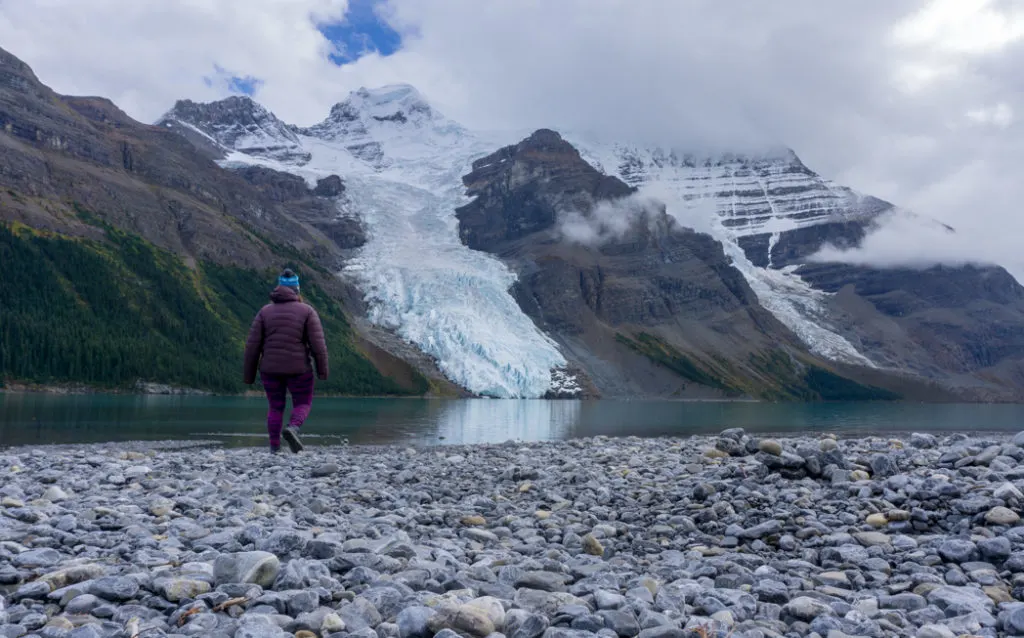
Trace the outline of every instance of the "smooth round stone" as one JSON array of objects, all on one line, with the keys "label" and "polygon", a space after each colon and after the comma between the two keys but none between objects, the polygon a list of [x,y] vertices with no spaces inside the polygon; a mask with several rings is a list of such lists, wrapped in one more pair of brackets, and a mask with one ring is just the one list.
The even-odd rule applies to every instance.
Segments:
[{"label": "smooth round stone", "polygon": [[876,527],[882,527],[888,524],[888,520],[884,514],[878,513],[874,513],[867,516],[866,521],[869,525]]},{"label": "smooth round stone", "polygon": [[486,520],[483,516],[475,515],[468,515],[461,518],[460,521],[461,524],[467,526],[482,526],[486,525]]},{"label": "smooth round stone", "polygon": [[216,584],[235,583],[249,583],[259,585],[266,588],[271,586],[277,577],[281,567],[280,561],[274,554],[264,551],[252,551],[232,554],[223,554],[217,557],[214,563],[214,577]]},{"label": "smooth round stone", "polygon": [[70,498],[70,495],[58,486],[51,486],[44,491],[42,495],[43,499],[56,503],[64,501]]},{"label": "smooth round stone", "polygon": [[802,596],[792,600],[783,607],[783,612],[794,618],[807,622],[812,621],[820,616],[831,615],[835,615],[832,609],[829,605],[809,597]]},{"label": "smooth round stone", "polygon": [[957,563],[963,563],[972,560],[977,551],[976,545],[970,541],[959,539],[950,539],[940,543],[938,550],[939,555],[948,562]]},{"label": "smooth round stone", "polygon": [[78,615],[82,615],[87,614],[102,603],[100,599],[93,595],[89,594],[82,594],[71,599],[65,607],[65,611],[69,614]]},{"label": "smooth round stone", "polygon": [[312,476],[316,478],[321,478],[331,476],[340,472],[340,467],[337,463],[329,462],[318,465],[312,472]]},{"label": "smooth round stone", "polygon": [[585,534],[582,539],[583,550],[588,554],[596,556],[601,556],[605,552],[604,547],[598,539],[592,534]]},{"label": "smooth round stone", "polygon": [[887,534],[879,532],[859,532],[853,535],[859,543],[867,547],[878,546],[889,546],[892,542],[891,537]]},{"label": "smooth round stone", "polygon": [[783,449],[781,443],[772,439],[763,439],[758,442],[758,447],[759,451],[775,456],[781,456]]},{"label": "smooth round stone", "polygon": [[[324,633],[335,633],[345,631],[346,626],[343,620],[335,613],[329,613],[325,615],[321,625],[321,631]],[[402,638],[409,638],[406,636],[402,636]]]},{"label": "smooth round stone", "polygon": [[1024,605],[1018,605],[1007,610],[1005,615],[1000,614],[1003,619],[1005,632],[1011,635],[1024,635]]},{"label": "smooth round stone", "polygon": [[985,520],[988,524],[1004,526],[1014,525],[1021,520],[1020,515],[1006,507],[998,506],[989,510],[985,515]]},{"label": "smooth round stone", "polygon": [[150,513],[158,517],[166,516],[174,510],[176,504],[173,500],[165,498],[158,498],[150,503],[149,508]]},{"label": "smooth round stone", "polygon": [[977,544],[979,550],[983,558],[990,560],[1001,561],[1010,557],[1012,552],[1012,545],[1008,538],[1001,536],[980,540]]},{"label": "smooth round stone", "polygon": [[44,567],[51,567],[57,564],[61,559],[61,554],[56,550],[49,548],[43,548],[41,549],[31,549],[15,555],[12,562],[16,567],[30,569]]},{"label": "smooth round stone", "polygon": [[435,634],[443,629],[450,629],[462,634],[479,638],[485,638],[496,631],[494,625],[488,616],[488,612],[482,609],[468,605],[456,607],[444,607],[438,610],[428,621],[428,626]]},{"label": "smooth round stone", "polygon": [[429,625],[431,617],[437,613],[435,609],[415,605],[404,608],[397,616],[397,623],[401,638],[429,638],[432,634]]},{"label": "smooth round stone", "polygon": [[122,602],[130,600],[136,596],[139,592],[140,588],[138,581],[127,577],[122,577],[108,576],[95,580],[90,587],[89,592],[105,600],[115,602]]},{"label": "smooth round stone", "polygon": [[210,583],[205,581],[180,578],[173,578],[161,583],[159,588],[164,598],[172,602],[178,602],[184,599],[194,599],[200,595],[209,592],[212,588]]}]

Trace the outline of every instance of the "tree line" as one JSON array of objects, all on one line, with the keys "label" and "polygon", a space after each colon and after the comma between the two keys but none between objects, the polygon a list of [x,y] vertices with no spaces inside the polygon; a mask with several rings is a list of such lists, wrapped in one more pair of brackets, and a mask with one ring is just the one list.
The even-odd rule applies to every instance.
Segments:
[{"label": "tree line", "polygon": [[[53,384],[73,382],[108,388],[131,388],[140,380],[233,394],[246,389],[241,379],[242,351],[249,323],[259,308],[267,302],[275,273],[202,262],[192,271],[178,257],[128,233],[106,226],[107,242],[68,238],[0,224],[0,358],[0,380]],[[338,303],[312,282],[303,281],[303,295],[321,314],[331,356],[332,379],[317,385],[322,392],[357,395],[419,394],[427,390],[425,379],[411,392],[380,373],[352,344],[352,332]]]}]

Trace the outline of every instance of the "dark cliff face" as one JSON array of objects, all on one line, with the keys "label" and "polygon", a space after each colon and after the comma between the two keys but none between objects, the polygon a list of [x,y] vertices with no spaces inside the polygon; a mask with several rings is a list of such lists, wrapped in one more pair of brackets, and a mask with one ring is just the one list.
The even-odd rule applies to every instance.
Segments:
[{"label": "dark cliff face", "polygon": [[319,179],[314,189],[314,194],[321,197],[338,197],[345,193],[345,187],[343,182],[339,176],[332,175],[325,178]]},{"label": "dark cliff face", "polygon": [[879,364],[913,371],[925,377],[955,384],[976,386],[976,398],[1006,400],[1022,397],[1018,371],[1024,368],[1024,288],[1003,268],[975,266],[935,266],[927,268],[873,268],[844,264],[804,264],[796,272],[815,288],[835,294],[830,303],[832,311],[842,319],[845,333]]},{"label": "dark cliff face", "polygon": [[476,197],[474,201],[456,210],[462,242],[471,248],[490,251],[503,242],[517,239],[553,227],[559,214],[573,211],[587,213],[596,201],[621,197],[631,194],[634,190],[618,179],[604,175],[582,160],[577,150],[554,131],[542,129],[518,144],[504,148],[473,163],[473,171],[462,178],[469,196]]},{"label": "dark cliff face", "polygon": [[289,245],[331,262],[337,249],[323,234],[295,220],[298,211],[285,202],[268,196],[233,172],[218,167],[207,154],[170,129],[135,122],[105,98],[60,96],[41,84],[26,64],[0,49],[0,194],[0,219],[22,222],[34,227],[75,234],[94,234],[94,228],[80,222],[77,211],[85,210],[111,224],[136,233],[155,244],[180,254],[250,267],[265,267],[279,260],[257,236],[272,237],[275,243]]},{"label": "dark cliff face", "polygon": [[359,219],[340,215],[334,199],[343,195],[345,186],[339,176],[333,175],[320,179],[314,188],[310,189],[302,177],[260,166],[246,166],[235,171],[270,200],[286,204],[291,215],[296,219],[320,231],[340,249],[347,250],[358,248],[366,243],[365,229]]},{"label": "dark cliff face", "polygon": [[781,269],[788,266],[801,264],[827,244],[843,250],[857,247],[875,224],[872,218],[856,220],[821,223],[803,227],[781,233],[772,246],[770,233],[763,233],[743,236],[738,239],[738,243],[750,261],[757,267]]}]

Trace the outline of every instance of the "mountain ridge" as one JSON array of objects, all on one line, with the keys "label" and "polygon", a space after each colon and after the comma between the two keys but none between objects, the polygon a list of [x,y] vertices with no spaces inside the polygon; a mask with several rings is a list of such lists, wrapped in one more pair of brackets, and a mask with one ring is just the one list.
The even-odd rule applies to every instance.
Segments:
[{"label": "mountain ridge", "polygon": [[[146,147],[130,140],[106,144],[104,154],[77,158],[126,174],[165,181],[161,188],[182,188],[201,204],[200,227],[176,205],[147,205],[151,215],[121,214],[113,200],[91,195],[86,208],[103,210],[112,224],[162,240],[170,249],[260,265],[281,252],[258,235],[246,235],[222,226],[228,218],[283,236],[322,268],[329,270],[364,351],[415,363],[416,370],[475,395],[505,397],[578,396],[734,396],[810,400],[845,397],[892,398],[892,388],[905,398],[936,400],[1018,400],[1024,397],[1024,289],[997,268],[955,269],[958,285],[931,293],[949,274],[937,268],[912,277],[907,271],[811,260],[825,245],[853,248],[899,207],[822,179],[788,149],[763,157],[724,154],[715,159],[626,144],[595,144],[580,136],[542,128],[527,134],[474,132],[445,117],[409,84],[354,91],[313,127],[293,127],[250,98],[231,98],[207,104],[179,100],[154,126],[138,130],[162,152],[193,159],[156,171]],[[59,101],[113,138],[132,127],[112,106],[87,97]],[[21,204],[3,216],[33,228],[96,233],[67,215],[28,214]],[[57,158],[76,153],[75,137],[21,136]],[[13,166],[38,189],[41,164]],[[0,140],[19,139],[12,127]],[[602,237],[600,245],[586,245],[590,236]]]}]

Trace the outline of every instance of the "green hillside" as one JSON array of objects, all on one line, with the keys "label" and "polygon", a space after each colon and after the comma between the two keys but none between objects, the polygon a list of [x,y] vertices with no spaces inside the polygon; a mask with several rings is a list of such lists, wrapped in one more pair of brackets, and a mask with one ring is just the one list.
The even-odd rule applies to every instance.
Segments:
[{"label": "green hillside", "polygon": [[[104,225],[107,241],[92,241],[41,232],[27,227],[0,223],[0,381],[45,384],[80,383],[95,387],[132,389],[140,380],[223,393],[242,393],[242,352],[247,331],[254,314],[267,300],[278,269],[261,272],[202,261],[190,269],[180,258],[135,236]],[[318,383],[318,392],[353,395],[388,395],[421,394],[429,388],[426,380],[416,374],[413,388],[404,388],[378,371],[352,344],[352,331],[338,303],[313,281],[312,272],[294,259],[289,265],[303,276],[303,295],[322,317],[331,359],[331,379]]]}]

